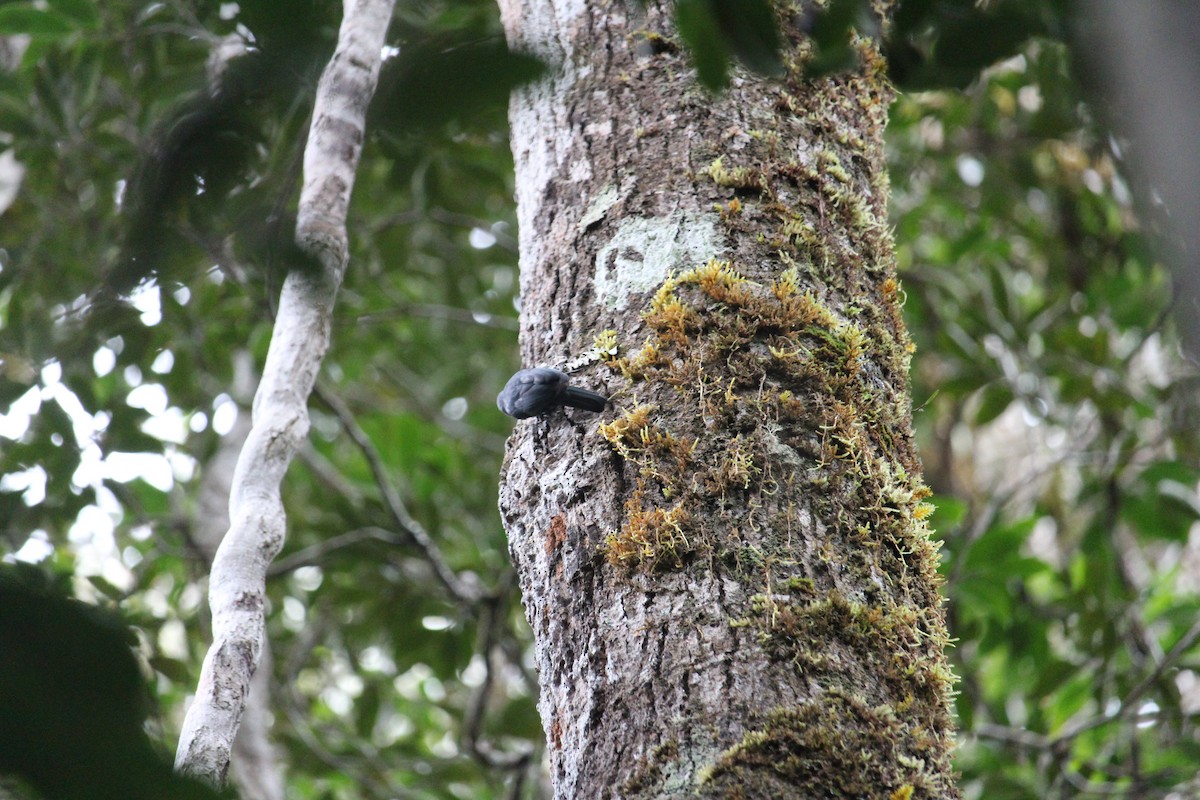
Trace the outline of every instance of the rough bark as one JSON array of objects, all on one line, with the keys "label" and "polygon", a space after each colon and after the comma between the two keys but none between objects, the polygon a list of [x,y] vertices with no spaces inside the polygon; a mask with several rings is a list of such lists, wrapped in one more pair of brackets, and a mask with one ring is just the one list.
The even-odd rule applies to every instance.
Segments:
[{"label": "rough bark", "polygon": [[329,342],[332,306],[347,263],[346,212],[362,145],[366,109],[377,83],[384,37],[391,16],[392,0],[346,0],[337,48],[318,85],[304,163],[304,181],[298,210],[296,240],[312,264],[289,272],[281,292],[277,317],[262,377],[253,405],[253,424],[235,468],[229,503],[231,525],[214,557],[209,586],[209,599],[213,617],[213,642],[204,661],[195,698],[185,717],[176,757],[176,769],[220,787],[225,782],[230,755],[263,644],[266,570],[283,545],[286,519],[280,496],[280,482],[308,429],[306,402]]},{"label": "rough bark", "polygon": [[[251,683],[245,708],[231,753],[232,780],[242,800],[281,800],[285,797],[283,775],[278,751],[273,745],[270,734],[271,647],[265,638],[258,665]],[[193,527],[193,540],[210,566],[222,539],[229,527],[228,506],[237,460],[251,429],[249,414],[241,413],[233,427],[223,438],[217,450],[206,463],[197,496]],[[255,380],[251,355],[243,351],[235,354],[233,395],[239,402],[253,397]]]},{"label": "rough bark", "polygon": [[614,407],[599,416],[572,410],[518,423],[506,455],[501,508],[537,648],[542,713],[557,798],[712,797],[953,798],[947,640],[937,589],[937,552],[924,521],[929,511],[910,429],[909,353],[886,213],[888,191],[882,137],[891,95],[873,45],[861,41],[862,66],[850,74],[811,80],[802,73],[808,51],[797,10],[785,14],[788,74],[776,82],[736,73],[730,90],[716,99],[702,90],[669,26],[669,6],[513,0],[500,4],[510,43],[559,65],[551,78],[517,93],[510,109],[521,241],[521,352],[525,365],[561,365],[590,350],[601,359],[575,372],[573,383],[613,395]]}]

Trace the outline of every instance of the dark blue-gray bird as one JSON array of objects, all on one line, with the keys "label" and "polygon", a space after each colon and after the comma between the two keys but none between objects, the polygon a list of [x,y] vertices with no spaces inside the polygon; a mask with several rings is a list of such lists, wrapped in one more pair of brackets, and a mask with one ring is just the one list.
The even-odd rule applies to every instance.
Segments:
[{"label": "dark blue-gray bird", "polygon": [[570,386],[568,374],[552,368],[540,367],[520,370],[511,377],[497,397],[497,406],[504,413],[517,419],[524,419],[545,414],[560,406],[568,406],[595,412],[603,411],[608,401],[604,396],[590,391]]}]

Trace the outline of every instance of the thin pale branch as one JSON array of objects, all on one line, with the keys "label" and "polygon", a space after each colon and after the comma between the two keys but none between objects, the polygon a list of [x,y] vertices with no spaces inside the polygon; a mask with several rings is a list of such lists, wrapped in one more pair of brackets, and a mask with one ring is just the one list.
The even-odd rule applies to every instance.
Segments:
[{"label": "thin pale branch", "polygon": [[220,787],[226,783],[231,750],[261,651],[264,634],[265,580],[269,565],[284,544],[285,518],[279,487],[292,458],[305,441],[309,425],[306,403],[329,342],[333,302],[348,260],[345,218],[363,141],[366,109],[378,79],[384,38],[392,12],[393,0],[346,0],[337,48],[318,85],[304,162],[304,182],[298,210],[296,242],[312,263],[289,272],[281,293],[278,314],[260,384],[253,403],[253,426],[237,462],[230,497],[230,527],[217,551],[210,576],[209,600],[212,611],[213,643],[205,658],[195,698],[183,722],[175,769]]}]

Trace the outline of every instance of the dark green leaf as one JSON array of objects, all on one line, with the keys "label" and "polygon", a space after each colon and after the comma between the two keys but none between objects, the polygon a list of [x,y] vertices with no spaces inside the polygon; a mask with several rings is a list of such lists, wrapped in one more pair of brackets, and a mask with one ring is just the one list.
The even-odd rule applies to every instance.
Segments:
[{"label": "dark green leaf", "polygon": [[49,37],[59,37],[73,32],[77,28],[69,18],[55,11],[37,9],[32,4],[22,3],[12,3],[0,6],[0,34],[17,34],[26,33],[34,36]]},{"label": "dark green leaf", "polygon": [[816,49],[816,56],[805,65],[805,74],[811,78],[852,68],[857,63],[857,53],[852,44],[852,36],[855,31],[863,35],[870,35],[877,26],[868,0],[832,0],[824,10],[819,13],[812,29],[811,36]]},{"label": "dark green leaf", "polygon": [[0,723],[0,773],[20,775],[49,800],[107,800],[176,797],[185,800],[218,797],[215,793],[191,781],[176,776],[151,746],[141,725],[149,706],[130,643],[134,638],[118,617],[62,595],[38,569],[0,564]]},{"label": "dark green leaf", "polygon": [[996,419],[1010,406],[1014,399],[1012,388],[1006,383],[997,380],[985,387],[980,396],[980,401],[973,418],[976,425],[984,425]]},{"label": "dark green leaf", "polygon": [[452,120],[474,123],[486,112],[499,112],[506,109],[509,95],[513,89],[537,78],[545,71],[545,65],[533,56],[510,51],[501,37],[492,37],[480,40],[464,40],[460,37],[416,41],[402,46],[398,55],[385,62],[371,109],[371,124],[398,135],[434,130]]},{"label": "dark green leaf", "polygon": [[982,69],[1015,54],[1018,46],[1043,30],[1034,18],[1008,3],[993,12],[985,12],[975,8],[968,14],[942,17],[938,25],[938,35],[934,51],[934,63],[932,67],[945,77],[948,86],[964,86],[976,77]]},{"label": "dark green leaf", "polygon": [[1197,471],[1194,467],[1177,462],[1158,462],[1145,469],[1138,477],[1135,487],[1136,494],[1127,499],[1122,508],[1122,517],[1136,528],[1141,535],[1177,541],[1185,541],[1194,523],[1200,520],[1200,499],[1196,497]]},{"label": "dark green leaf", "polygon": [[88,576],[88,580],[101,594],[110,599],[116,601],[122,600],[126,594],[123,590],[113,584],[102,576],[96,575]]},{"label": "dark green leaf", "polygon": [[770,5],[766,0],[710,0],[710,7],[717,25],[733,55],[752,70],[762,75],[780,75],[784,70],[779,56],[780,38],[777,21]]},{"label": "dark green leaf", "polygon": [[721,34],[719,22],[713,14],[711,4],[705,0],[679,0],[675,10],[677,27],[692,56],[700,82],[711,91],[720,91],[728,85],[728,72],[730,61],[727,43]]},{"label": "dark green leaf", "polygon": [[375,729],[381,706],[381,695],[378,685],[373,682],[368,682],[359,696],[355,701],[355,726],[360,737],[369,738]]},{"label": "dark green leaf", "polygon": [[1036,524],[1036,518],[1031,517],[1014,524],[994,526],[984,533],[970,548],[967,561],[971,567],[982,570],[1006,570],[1001,565],[1011,563],[1020,556],[1021,549]]},{"label": "dark green leaf", "polygon": [[65,16],[79,23],[84,27],[91,28],[95,27],[99,18],[96,3],[91,0],[48,0],[48,5]]},{"label": "dark green leaf", "polygon": [[931,501],[935,509],[930,518],[931,525],[936,531],[954,527],[960,524],[966,515],[967,509],[966,503],[959,498],[952,496],[937,495]]},{"label": "dark green leaf", "polygon": [[176,683],[182,685],[189,685],[195,678],[187,664],[178,660],[159,655],[149,657],[148,663],[154,670]]}]

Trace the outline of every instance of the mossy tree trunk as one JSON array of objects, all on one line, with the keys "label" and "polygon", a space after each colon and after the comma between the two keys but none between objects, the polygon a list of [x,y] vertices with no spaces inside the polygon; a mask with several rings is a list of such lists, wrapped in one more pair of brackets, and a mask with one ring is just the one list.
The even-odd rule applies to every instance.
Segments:
[{"label": "mossy tree trunk", "polygon": [[506,459],[500,502],[537,647],[543,715],[557,797],[955,798],[949,762],[952,732],[945,630],[937,587],[937,550],[923,521],[929,512],[910,429],[909,354],[886,214],[888,192],[882,137],[891,94],[871,44],[861,44],[863,66],[854,73],[809,81],[801,75],[806,49],[797,18],[786,17],[789,75],[775,82],[735,73],[732,88],[716,99],[701,89],[669,26],[669,6],[512,0],[500,4],[511,44],[559,64],[552,78],[517,94],[510,109],[521,229],[521,351],[525,365],[560,365],[599,357],[572,373],[573,383],[613,395],[613,407],[599,416],[572,410],[517,424]]}]

